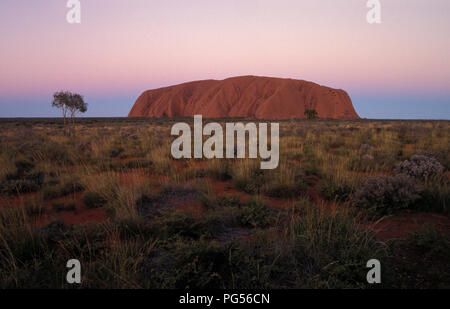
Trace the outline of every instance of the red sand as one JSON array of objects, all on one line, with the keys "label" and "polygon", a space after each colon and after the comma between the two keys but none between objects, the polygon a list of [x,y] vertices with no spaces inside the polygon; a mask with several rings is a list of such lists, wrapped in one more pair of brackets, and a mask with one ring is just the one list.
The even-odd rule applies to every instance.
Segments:
[{"label": "red sand", "polygon": [[[101,208],[97,208],[91,209],[86,207],[82,201],[82,197],[83,193],[79,192],[80,193],[71,194],[67,196],[48,201],[45,202],[46,208],[46,212],[40,216],[36,217],[34,221],[34,224],[39,227],[44,226],[57,219],[61,220],[67,225],[74,225],[86,223],[91,222],[101,222],[106,220],[106,216]],[[52,210],[52,204],[57,202],[61,203],[68,202],[75,202],[76,208],[75,210],[61,211],[56,211]]]},{"label": "red sand", "polygon": [[262,119],[282,119],[305,118],[304,109],[315,109],[320,118],[349,119],[358,119],[359,117],[355,111],[350,98],[344,90],[330,88],[313,83],[301,80],[248,76],[240,76],[219,81],[213,80],[196,81],[158,89],[145,91],[137,100],[128,116],[133,117],[162,117],[191,116],[199,114],[206,118],[235,117],[240,117]]},{"label": "red sand", "polygon": [[403,239],[407,237],[409,233],[420,230],[425,226],[434,226],[439,231],[450,235],[450,219],[444,215],[428,213],[411,213],[409,214],[405,214],[386,217],[373,225],[373,227],[377,233],[377,239],[384,241],[392,239]]}]

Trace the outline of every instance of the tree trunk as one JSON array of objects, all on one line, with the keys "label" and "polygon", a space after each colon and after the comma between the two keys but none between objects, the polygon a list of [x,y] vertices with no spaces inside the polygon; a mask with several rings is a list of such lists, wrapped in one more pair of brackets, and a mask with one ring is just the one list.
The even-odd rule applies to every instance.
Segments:
[{"label": "tree trunk", "polygon": [[63,113],[63,121],[64,133],[67,134],[67,110],[64,106],[62,109]]}]

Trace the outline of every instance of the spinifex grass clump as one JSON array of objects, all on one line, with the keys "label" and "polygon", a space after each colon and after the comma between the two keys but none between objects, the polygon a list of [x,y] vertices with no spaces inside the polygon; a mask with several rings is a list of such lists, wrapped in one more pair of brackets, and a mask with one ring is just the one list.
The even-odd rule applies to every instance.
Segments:
[{"label": "spinifex grass clump", "polygon": [[417,210],[442,213],[447,214],[450,212],[450,181],[442,177],[437,177],[433,179],[428,179],[424,184],[424,190],[421,195],[420,199],[416,201],[415,206]]},{"label": "spinifex grass clump", "polygon": [[262,170],[259,167],[258,163],[246,160],[235,165],[232,174],[233,182],[238,189],[250,194],[261,194],[272,197],[286,198],[300,196],[306,188],[306,185],[304,179],[305,174],[302,168],[286,162],[281,162],[278,168],[272,171]]},{"label": "spinifex grass clump", "polygon": [[336,171],[335,173],[331,173],[325,176],[325,178],[319,188],[322,196],[327,200],[332,201],[336,201],[345,202],[349,200],[356,187],[360,180],[355,175],[342,173]]},{"label": "spinifex grass clump", "polygon": [[24,199],[23,205],[26,213],[29,217],[38,216],[42,215],[46,210],[45,206],[43,202],[37,198],[30,198],[25,200]]},{"label": "spinifex grass clump", "polygon": [[74,177],[64,177],[61,182],[58,179],[55,183],[51,182],[46,186],[42,190],[42,195],[45,200],[49,200],[65,196],[82,191],[84,188],[78,179]]},{"label": "spinifex grass clump", "polygon": [[[58,268],[55,264],[56,252],[51,248],[52,244],[46,241],[43,235],[35,230],[30,223],[30,219],[24,210],[16,207],[12,208],[0,208],[0,288],[34,288],[39,287],[43,288],[57,285],[58,277]],[[59,272],[62,279],[62,271]]]},{"label": "spinifex grass clump", "polygon": [[27,159],[19,159],[14,162],[14,168],[11,168],[9,173],[6,173],[0,181],[0,194],[7,195],[15,195],[24,193],[28,193],[38,191],[43,184],[45,179],[45,173],[35,167],[35,164],[31,160]]},{"label": "spinifex grass clump", "polygon": [[381,259],[384,255],[383,247],[376,243],[375,235],[371,230],[363,227],[359,224],[365,221],[364,217],[359,217],[346,208],[334,211],[327,210],[323,205],[307,205],[301,209],[301,217],[295,220],[290,231],[292,244],[293,264],[290,268],[296,271],[297,287],[322,288],[337,287],[341,288],[350,287],[363,287],[366,273],[363,269],[366,263],[371,257],[376,256]]}]

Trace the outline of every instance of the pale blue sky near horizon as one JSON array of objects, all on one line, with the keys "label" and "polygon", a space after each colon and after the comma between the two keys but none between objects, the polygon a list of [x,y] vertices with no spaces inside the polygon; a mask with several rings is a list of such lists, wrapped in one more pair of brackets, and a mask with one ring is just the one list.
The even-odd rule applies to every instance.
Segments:
[{"label": "pale blue sky near horizon", "polygon": [[[401,94],[385,94],[381,95],[377,94],[357,94],[351,96],[355,108],[358,114],[362,118],[375,119],[419,119],[450,120],[450,96],[437,96],[433,97],[425,96],[416,96],[406,97]],[[30,118],[61,117],[61,111],[50,107],[51,97],[47,98],[37,98],[31,105],[29,99],[25,100],[16,99],[9,102],[0,98],[1,106],[0,118]],[[89,104],[88,112],[79,117],[126,117],[138,95],[130,94],[129,96],[125,95],[106,96],[102,95],[85,97],[86,102]]]},{"label": "pale blue sky near horizon", "polygon": [[82,24],[70,26],[66,21],[66,0],[1,0],[0,7],[0,117],[59,117],[61,112],[51,107],[52,93],[59,90],[74,90],[84,95],[89,107],[86,117],[126,117],[137,98],[143,91],[194,80],[209,79],[222,79],[235,76],[250,75],[302,79],[348,91],[359,117],[379,119],[450,119],[450,0],[381,0],[382,24],[370,25],[366,22],[367,0],[321,0],[311,1],[289,0],[192,0],[188,1],[174,0],[159,1],[137,0],[82,0]]}]

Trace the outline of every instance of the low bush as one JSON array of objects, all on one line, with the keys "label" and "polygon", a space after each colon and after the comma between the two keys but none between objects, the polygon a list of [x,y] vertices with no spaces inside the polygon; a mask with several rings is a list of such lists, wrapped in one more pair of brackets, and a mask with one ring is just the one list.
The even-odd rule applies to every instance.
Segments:
[{"label": "low bush", "polygon": [[443,174],[444,168],[437,159],[433,157],[424,155],[417,154],[412,156],[409,160],[406,160],[396,166],[395,171],[398,173],[409,175],[409,176],[421,179],[426,179],[432,176]]},{"label": "low bush", "polygon": [[243,226],[247,226],[255,228],[258,227],[266,227],[273,223],[274,218],[272,210],[259,198],[251,198],[248,202],[243,205],[241,209],[240,222]]},{"label": "low bush", "polygon": [[363,184],[356,190],[351,199],[356,206],[364,209],[373,210],[381,214],[394,213],[402,209],[407,208],[420,198],[420,194],[423,190],[423,187],[416,182],[414,178],[401,174],[394,176],[375,176],[367,178]]}]

